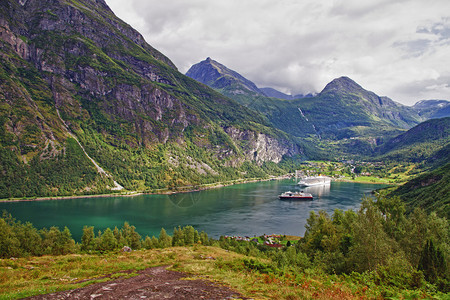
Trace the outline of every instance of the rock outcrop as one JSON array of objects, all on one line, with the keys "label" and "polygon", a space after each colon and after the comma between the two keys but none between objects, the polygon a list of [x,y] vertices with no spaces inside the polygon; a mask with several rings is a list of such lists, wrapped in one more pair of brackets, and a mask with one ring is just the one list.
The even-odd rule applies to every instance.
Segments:
[{"label": "rock outcrop", "polygon": [[[92,159],[126,188],[166,187],[172,185],[197,183],[210,175],[220,177],[220,168],[231,161],[279,162],[282,155],[297,154],[298,147],[286,140],[283,134],[275,129],[261,116],[178,72],[174,64],[164,55],[149,45],[139,33],[115,16],[103,0],[7,0],[0,3],[0,77],[1,123],[0,140],[2,149],[19,157],[25,164],[19,168],[32,168],[28,163],[34,158],[37,178],[45,178],[38,167],[38,161],[53,164],[61,161],[61,157],[66,155],[67,141],[73,133]],[[231,137],[218,139],[213,137],[227,135],[225,128],[229,128],[237,123],[245,134],[246,146],[237,139]],[[168,153],[174,152],[173,147],[178,149],[177,156],[193,162],[173,166],[168,161]],[[91,183],[81,182],[77,190],[94,190],[100,179],[92,179]],[[59,187],[49,182],[42,189],[60,191]],[[205,166],[199,174],[198,169],[188,166]],[[197,175],[187,174],[193,170]]]}]

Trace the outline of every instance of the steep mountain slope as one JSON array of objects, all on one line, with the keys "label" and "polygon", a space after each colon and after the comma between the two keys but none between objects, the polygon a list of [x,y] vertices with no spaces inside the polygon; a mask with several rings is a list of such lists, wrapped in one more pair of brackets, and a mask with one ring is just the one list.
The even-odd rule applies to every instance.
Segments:
[{"label": "steep mountain slope", "polygon": [[399,129],[407,129],[419,123],[421,119],[414,110],[410,108],[397,103],[386,97],[379,97],[374,93],[366,90],[348,77],[340,77],[327,84],[325,88],[315,97],[306,99],[298,104],[305,116],[315,123],[317,130],[324,135],[333,136],[337,138],[346,138],[364,135],[379,135],[384,132]]},{"label": "steep mountain slope", "polygon": [[[299,147],[288,140],[286,135],[275,129],[260,115],[179,73],[169,59],[146,43],[140,34],[116,17],[103,0],[9,0],[0,2],[0,149],[1,159],[0,197],[73,194],[104,192],[118,186],[114,180],[126,188],[144,190],[190,185],[246,176],[264,175],[264,170],[260,167],[265,162],[279,162],[284,155],[295,155],[300,153]],[[99,164],[97,168],[87,155]]]},{"label": "steep mountain slope", "polygon": [[432,160],[431,163],[435,160],[440,159],[439,151],[450,144],[450,117],[445,118],[428,120],[412,128],[406,132],[396,137],[391,139],[379,147],[377,151],[381,155],[380,159],[388,159],[400,161],[405,161],[420,162],[426,160]]},{"label": "steep mountain slope", "polygon": [[399,196],[407,205],[409,213],[418,207],[422,208],[429,213],[435,211],[440,216],[450,218],[450,163],[447,156],[447,163],[438,168],[421,175],[409,181],[392,192],[389,196]]},{"label": "steep mountain slope", "polygon": [[437,118],[450,117],[450,101],[444,100],[420,100],[411,107],[416,111],[417,111],[419,115],[427,119]]},{"label": "steep mountain slope", "polygon": [[[266,97],[263,90],[259,90],[262,94],[254,90],[241,88],[245,86],[250,86],[248,79],[242,79],[241,75],[210,59],[195,65],[188,71],[187,75],[208,85],[236,100],[247,107],[264,114],[278,128],[294,136],[303,138],[341,140],[351,138],[361,138],[370,139],[372,143],[377,143],[377,139],[387,136],[394,136],[419,123],[423,120],[414,109],[397,103],[386,97],[379,97],[374,93],[366,90],[348,77],[337,78],[328,84],[318,95],[297,99],[278,99]],[[224,77],[231,77],[235,79],[228,81],[229,85],[220,85],[219,89],[216,83]],[[212,73],[208,71],[214,68],[227,71],[217,72],[215,77],[202,75]],[[270,90],[269,95],[280,95]],[[236,85],[241,86],[240,91],[236,92]]]},{"label": "steep mountain slope", "polygon": [[[296,107],[293,107],[292,102],[273,97],[266,96],[267,89],[263,90],[259,89],[255,84],[235,71],[230,69],[211,58],[208,58],[194,65],[187,71],[186,75],[196,80],[213,88],[220,93],[233,99],[246,107],[267,117],[268,121],[277,128],[289,134],[291,139],[296,140],[304,149],[309,158],[321,158],[323,157],[311,143],[302,139],[309,134],[315,134],[314,128],[308,124],[305,126],[304,122]],[[278,92],[271,88],[269,93],[276,93]],[[277,94],[281,96],[282,92]]]}]

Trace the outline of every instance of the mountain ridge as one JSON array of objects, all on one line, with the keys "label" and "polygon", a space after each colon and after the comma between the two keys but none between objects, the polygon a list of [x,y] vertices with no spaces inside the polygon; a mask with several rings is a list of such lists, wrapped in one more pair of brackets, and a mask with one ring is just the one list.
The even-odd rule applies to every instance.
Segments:
[{"label": "mountain ridge", "polygon": [[[347,138],[363,136],[371,137],[376,139],[387,133],[393,136],[420,123],[423,119],[411,108],[398,103],[387,97],[381,97],[372,92],[365,89],[348,77],[342,76],[328,83],[321,92],[316,95],[299,99],[282,100],[249,93],[230,93],[225,86],[217,90],[246,106],[266,115],[271,122],[278,128],[294,136],[302,138],[328,138],[341,140]],[[195,64],[198,69],[202,64]]]},{"label": "mountain ridge", "polygon": [[310,93],[305,95],[303,94],[289,95],[279,91],[273,88],[267,87],[263,87],[265,88],[259,88],[264,94],[265,96],[275,98],[287,100],[291,100],[303,98],[308,97],[312,97],[316,95],[312,93]]},{"label": "mountain ridge", "polygon": [[428,161],[432,165],[441,160],[443,155],[437,155],[439,151],[450,145],[450,117],[445,117],[447,118],[430,119],[417,125],[405,132],[387,141],[379,147],[376,152],[381,156],[378,157],[382,160],[390,159],[390,160],[419,162]]},{"label": "mountain ridge", "polygon": [[[267,162],[280,162],[282,157],[301,154],[300,146],[290,141],[286,134],[272,127],[264,117],[207,87],[181,74],[167,57],[148,44],[139,33],[115,16],[104,1],[76,0],[39,1],[35,0],[20,1],[9,0],[0,2],[0,154],[2,158],[1,171],[5,174],[0,181],[1,197],[44,196],[108,192],[114,187],[112,178],[129,190],[148,190],[213,182],[249,176],[267,176],[262,165]],[[82,147],[101,168],[113,176],[108,178],[99,173],[83,152]],[[63,169],[68,172],[60,178],[55,175]],[[71,138],[70,133],[75,134],[80,146]]]},{"label": "mountain ridge", "polygon": [[412,108],[417,111],[419,115],[428,119],[437,118],[450,117],[450,101],[444,100],[422,100],[415,103]]}]

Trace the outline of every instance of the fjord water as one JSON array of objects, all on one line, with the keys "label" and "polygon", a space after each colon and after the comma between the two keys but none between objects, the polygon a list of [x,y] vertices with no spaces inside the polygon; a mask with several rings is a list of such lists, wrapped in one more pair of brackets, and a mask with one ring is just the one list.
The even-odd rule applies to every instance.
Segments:
[{"label": "fjord water", "polygon": [[216,239],[221,235],[235,235],[248,236],[277,233],[291,235],[304,235],[305,225],[310,211],[326,210],[330,215],[336,208],[344,210],[359,208],[363,195],[368,195],[372,190],[383,187],[379,185],[342,182],[332,182],[331,185],[312,187],[301,189],[314,195],[314,201],[284,201],[278,199],[278,195],[286,191],[296,191],[300,190],[293,180],[280,180],[242,184],[196,192],[167,195],[143,195],[131,197],[111,197],[22,202],[12,202],[0,203],[0,210],[6,210],[18,220],[31,222],[37,228],[57,226],[61,229],[67,226],[76,240],[80,241],[83,225],[94,226],[96,231],[108,228],[121,227],[125,221],[135,226],[137,231],[143,236],[158,236],[161,228],[165,228],[170,234],[175,226],[193,225],[199,232],[203,230]]}]

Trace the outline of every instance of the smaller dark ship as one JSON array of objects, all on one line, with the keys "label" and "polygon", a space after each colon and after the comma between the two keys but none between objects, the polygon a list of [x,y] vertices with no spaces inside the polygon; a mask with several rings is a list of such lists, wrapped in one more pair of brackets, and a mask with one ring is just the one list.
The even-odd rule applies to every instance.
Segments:
[{"label": "smaller dark ship", "polygon": [[304,193],[303,191],[299,192],[294,192],[289,191],[282,193],[280,196],[279,194],[279,199],[284,200],[313,200],[313,198],[312,194],[308,193]]}]

